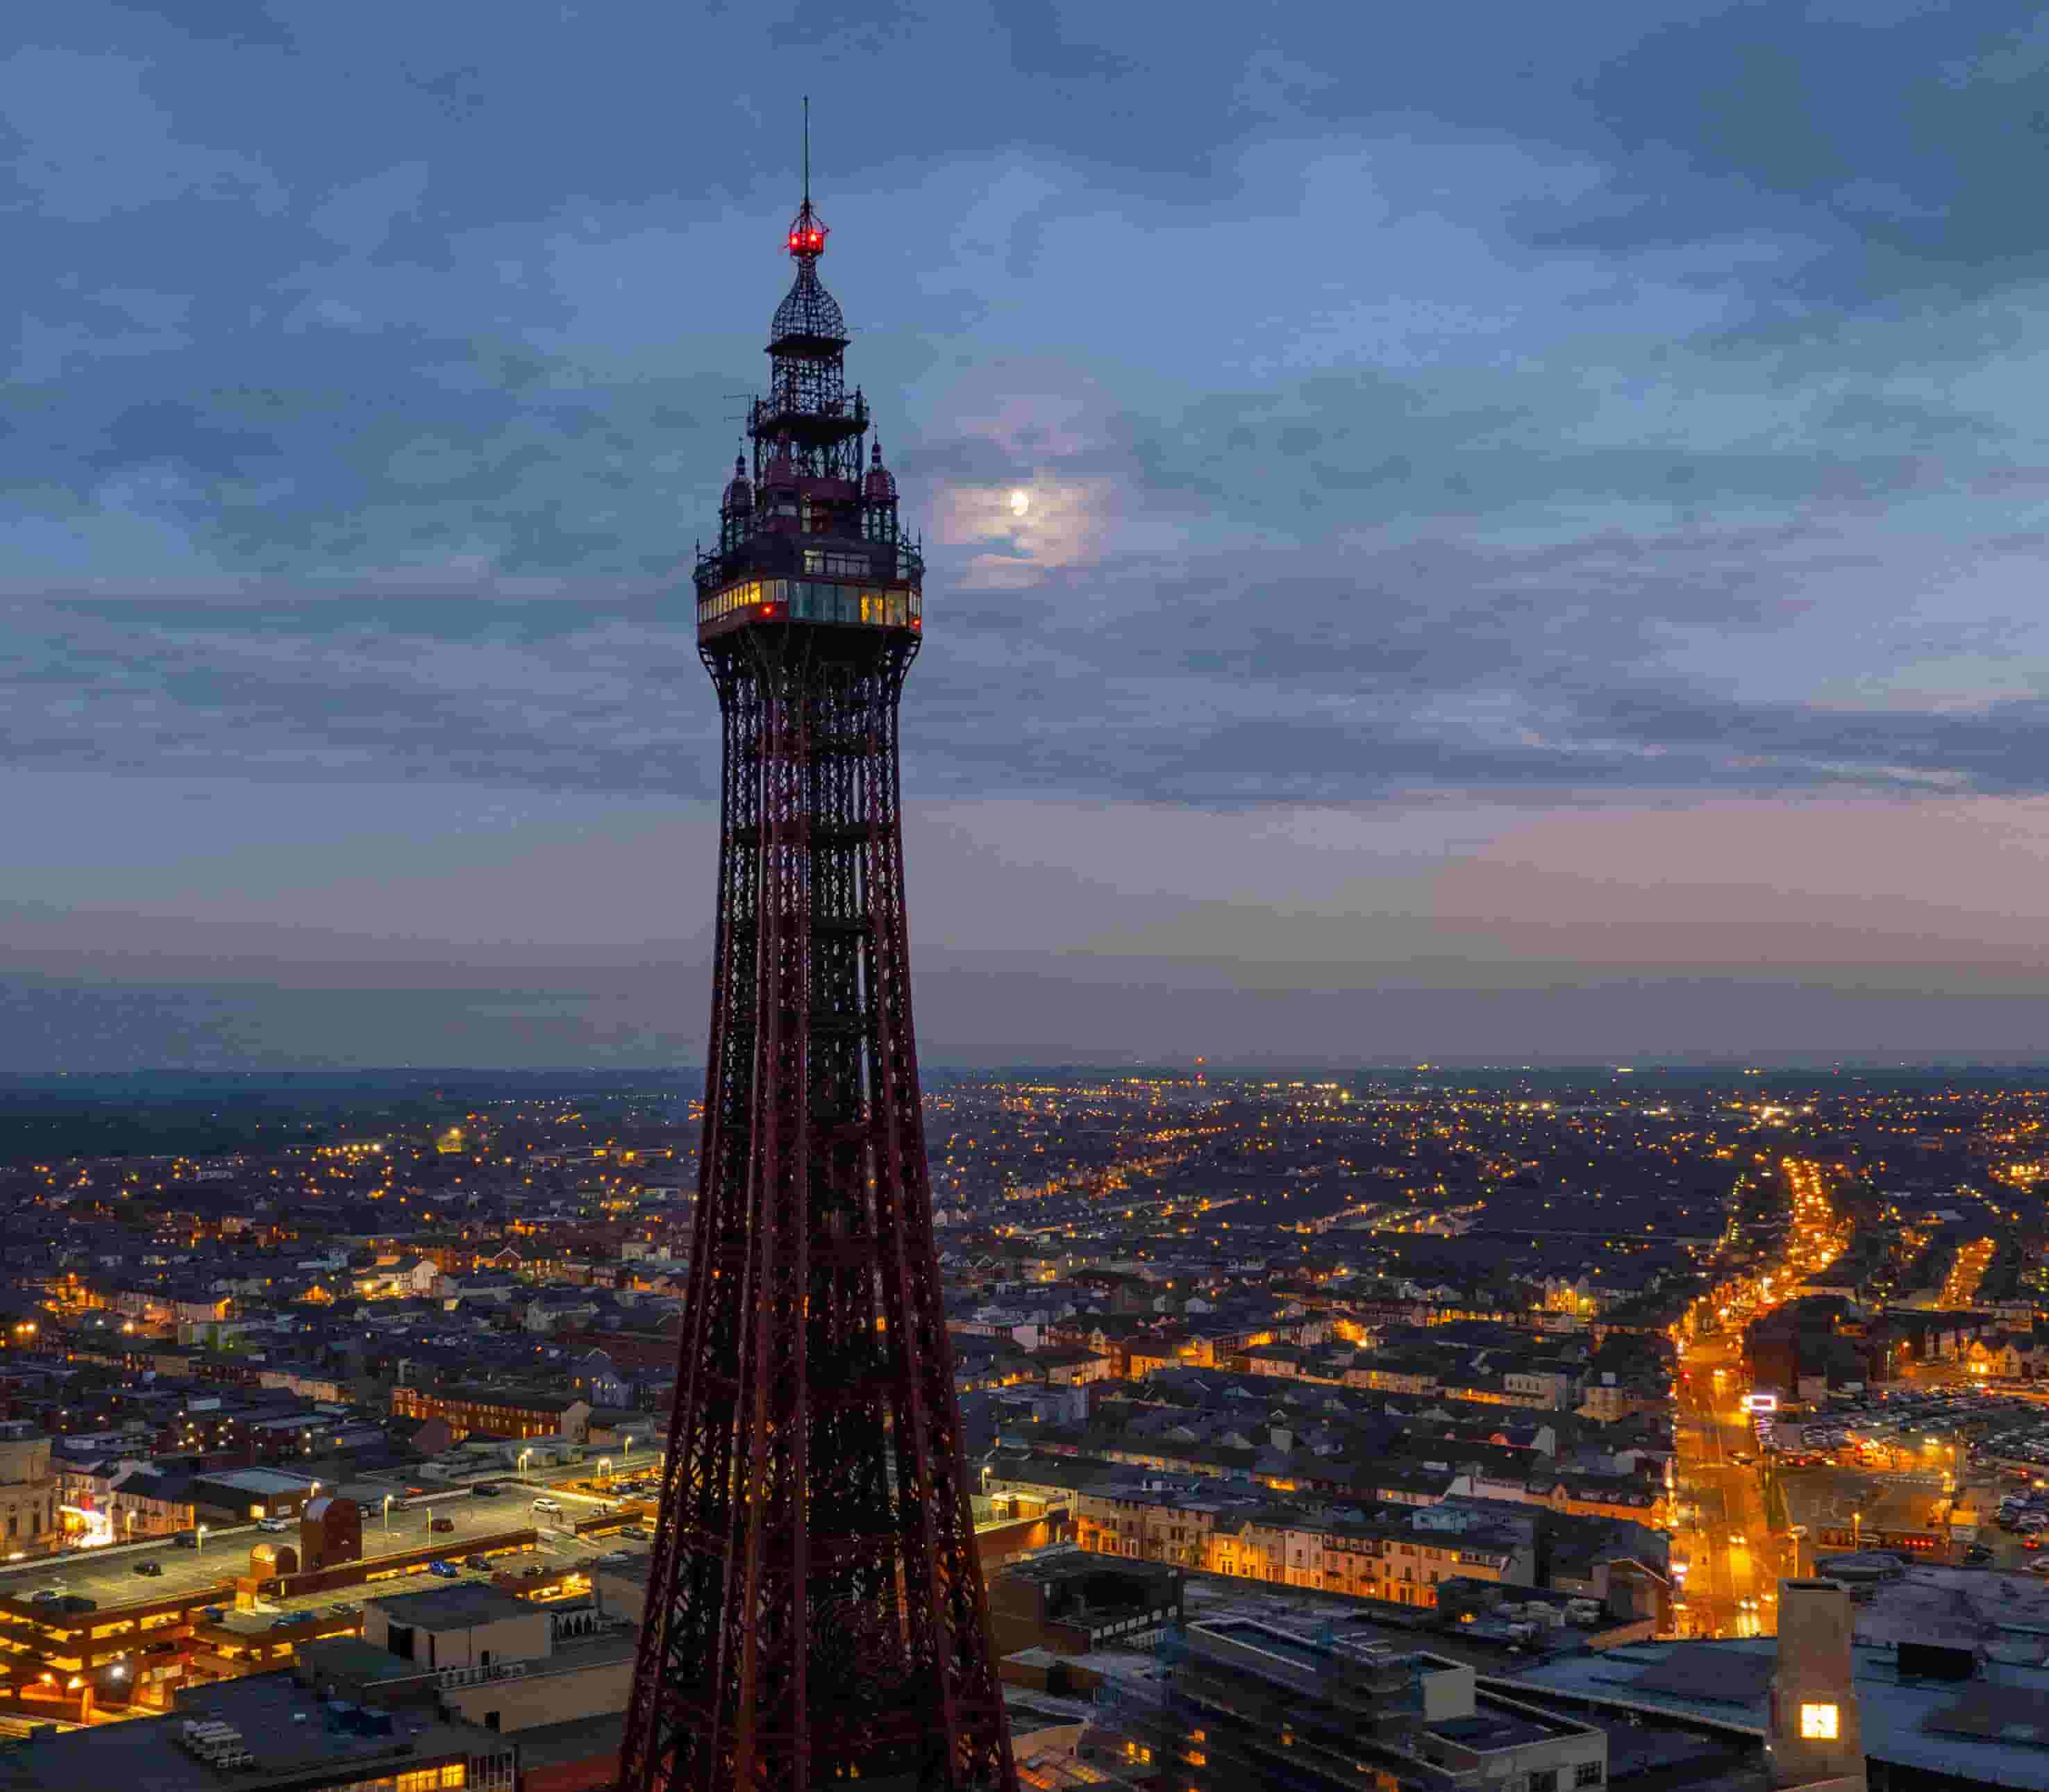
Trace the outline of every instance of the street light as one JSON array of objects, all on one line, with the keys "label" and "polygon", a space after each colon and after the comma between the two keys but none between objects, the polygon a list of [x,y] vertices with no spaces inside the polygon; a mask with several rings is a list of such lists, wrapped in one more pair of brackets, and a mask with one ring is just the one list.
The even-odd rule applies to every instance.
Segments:
[{"label": "street light", "polygon": [[522,1452],[518,1459],[518,1470],[520,1477],[523,1482],[527,1478],[526,1466],[532,1454],[532,1450],[529,1448]]},{"label": "street light", "polygon": [[601,1472],[601,1479],[604,1485],[609,1486],[612,1467],[612,1460],[608,1456],[599,1459],[597,1467]]},{"label": "street light", "polygon": [[383,1498],[383,1514],[384,1530],[388,1534],[391,1530],[389,1514],[395,1495],[388,1491]]},{"label": "street light", "polygon": [[204,1541],[208,1528],[203,1522],[196,1526],[195,1543],[195,1554],[203,1552]]}]

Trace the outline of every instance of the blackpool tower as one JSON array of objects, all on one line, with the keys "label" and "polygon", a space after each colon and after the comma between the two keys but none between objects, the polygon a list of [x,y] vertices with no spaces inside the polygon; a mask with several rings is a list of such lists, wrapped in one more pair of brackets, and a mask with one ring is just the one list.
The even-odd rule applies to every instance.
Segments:
[{"label": "blackpool tower", "polygon": [[717,546],[699,554],[695,573],[699,651],[720,702],[723,744],[716,946],[698,1198],[661,1511],[621,1763],[620,1792],[799,1792],[827,1785],[1015,1792],[1016,1779],[987,1625],[935,1252],[911,1005],[899,787],[898,698],[922,638],[922,554],[900,531],[896,493],[860,391],[845,388],[843,314],[817,275],[828,231],[810,201],[807,154],[804,199],[787,235],[796,275],[771,325],[769,391],[749,407],[752,468],[741,459],[721,503]]}]

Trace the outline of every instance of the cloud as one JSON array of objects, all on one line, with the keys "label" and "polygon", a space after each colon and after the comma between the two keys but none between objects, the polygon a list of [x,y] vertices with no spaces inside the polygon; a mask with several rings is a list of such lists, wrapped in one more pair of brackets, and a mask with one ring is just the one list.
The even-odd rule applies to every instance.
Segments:
[{"label": "cloud", "polygon": [[[929,633],[906,713],[912,789],[1237,807],[1381,801],[1439,791],[2036,791],[2046,773],[2032,744],[2049,651],[2035,612],[2049,340],[2027,169],[2042,40],[2016,6],[1954,15],[1667,4],[1542,20],[1454,4],[1385,20],[1340,12],[1188,32],[1161,6],[721,9],[688,21],[649,5],[577,19],[453,2],[447,7],[224,10],[202,33],[87,6],[69,40],[0,63],[0,107],[16,137],[25,334],[0,410],[0,694],[22,764],[316,781],[450,775],[504,789],[704,794],[713,726],[688,623],[690,545],[710,521],[781,274],[773,239],[794,194],[795,114],[767,88],[675,115],[668,71],[809,56],[836,80],[818,87],[819,193],[837,231],[827,272],[857,325],[853,356],[930,553]],[[921,95],[848,120],[839,95],[882,84]]]}]

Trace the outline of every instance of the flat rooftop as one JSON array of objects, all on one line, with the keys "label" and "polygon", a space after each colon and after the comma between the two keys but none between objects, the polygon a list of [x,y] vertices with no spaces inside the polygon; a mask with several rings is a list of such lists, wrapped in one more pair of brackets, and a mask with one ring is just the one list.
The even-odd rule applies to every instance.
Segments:
[{"label": "flat rooftop", "polygon": [[1425,1724],[1427,1732],[1461,1747],[1480,1752],[1524,1745],[1573,1732],[1573,1727],[1512,1712],[1476,1697],[1476,1710],[1472,1716],[1441,1720]]},{"label": "flat rooftop", "polygon": [[[2049,1669],[2039,1665],[2044,1650],[2038,1646],[2030,1662],[1980,1659],[1973,1677],[1964,1681],[1900,1675],[1895,1646],[1858,1642],[1851,1652],[1866,1755],[1876,1761],[1943,1777],[2033,1792],[2049,1792]],[[1612,1708],[1659,1710],[1762,1734],[1768,1724],[1768,1689],[1778,1654],[1776,1638],[1620,1645],[1596,1655],[1564,1657],[1501,1677],[1515,1689],[1598,1700]]]},{"label": "flat rooftop", "polygon": [[531,1616],[538,1608],[535,1605],[481,1580],[439,1584],[422,1591],[368,1598],[362,1603],[382,1611],[389,1622],[433,1631],[461,1629],[515,1617]]},{"label": "flat rooftop", "polygon": [[[254,1792],[272,1781],[302,1779],[314,1766],[356,1770],[356,1778],[371,1779],[453,1758],[505,1751],[512,1739],[414,1709],[387,1713],[390,1733],[363,1734],[343,1721],[340,1712],[286,1673],[227,1681],[193,1696],[172,1716],[142,1719],[72,1732],[0,1751],[0,1792],[80,1792],[80,1788],[127,1787],[139,1792],[215,1792],[231,1786]],[[254,1764],[239,1768],[217,1767],[185,1747],[181,1740],[186,1722],[225,1722],[238,1731]]]},{"label": "flat rooftop", "polygon": [[1121,1577],[1162,1581],[1179,1577],[1183,1571],[1172,1565],[1110,1556],[1071,1545],[1059,1545],[1027,1554],[1001,1567],[992,1578],[1005,1576],[1048,1584],[1063,1580],[1096,1577]]}]

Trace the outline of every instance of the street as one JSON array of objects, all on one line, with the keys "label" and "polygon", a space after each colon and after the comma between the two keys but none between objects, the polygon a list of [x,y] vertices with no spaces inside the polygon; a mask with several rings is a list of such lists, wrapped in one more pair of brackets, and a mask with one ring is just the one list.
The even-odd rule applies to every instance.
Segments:
[{"label": "street", "polygon": [[1679,1524],[1675,1526],[1674,1557],[1689,1563],[1676,1626],[1684,1635],[1736,1636],[1772,1634],[1775,1630],[1775,1584],[1781,1575],[1793,1572],[1794,1540],[1769,1533],[1758,1469],[1731,1460],[1755,1448],[1749,1419],[1740,1409],[1737,1346],[1732,1339],[1709,1338],[1694,1343],[1684,1364],[1689,1378],[1681,1382],[1678,1428]]}]

